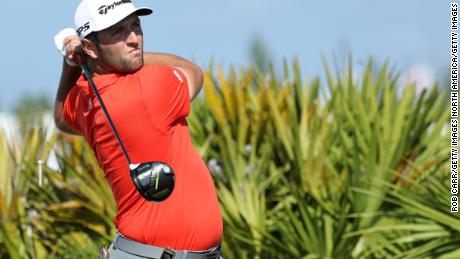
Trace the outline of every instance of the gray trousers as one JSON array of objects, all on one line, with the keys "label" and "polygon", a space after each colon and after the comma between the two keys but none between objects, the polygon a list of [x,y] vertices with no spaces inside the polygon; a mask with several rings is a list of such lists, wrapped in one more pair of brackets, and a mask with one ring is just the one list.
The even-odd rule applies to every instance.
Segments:
[{"label": "gray trousers", "polygon": [[[129,253],[129,252],[125,251],[114,246],[114,242],[115,244],[117,237],[121,234],[117,233],[117,235],[114,241],[110,246],[108,250],[108,254],[110,259],[138,259],[153,258],[151,257],[146,257]],[[187,252],[182,251],[178,251],[174,257],[174,259],[194,259],[211,258],[215,258],[215,256],[213,257],[209,257],[207,256],[194,253]],[[214,248],[217,249],[213,251],[219,251],[220,248]],[[99,257],[104,259],[106,259],[101,256]],[[221,256],[218,258],[223,259]]]},{"label": "gray trousers", "polygon": [[143,257],[131,254],[123,251],[119,249],[114,249],[113,244],[111,244],[108,250],[110,259],[135,259],[146,258],[144,257]]},{"label": "gray trousers", "polygon": [[[113,245],[111,245],[108,250],[109,254],[109,259],[146,259],[146,257],[139,256],[128,253],[123,251],[119,249],[115,249],[114,250]],[[220,255],[220,259],[223,259],[222,255],[221,257]],[[174,258],[177,259],[184,259],[182,258]]]}]

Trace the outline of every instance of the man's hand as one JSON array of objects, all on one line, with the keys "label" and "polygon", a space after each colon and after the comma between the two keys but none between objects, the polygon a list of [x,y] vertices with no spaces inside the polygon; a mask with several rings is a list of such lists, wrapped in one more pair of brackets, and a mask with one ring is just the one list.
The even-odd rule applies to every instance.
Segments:
[{"label": "man's hand", "polygon": [[81,46],[81,42],[77,37],[72,35],[73,36],[67,36],[64,40],[63,42],[66,47],[66,54],[65,58],[73,62],[78,66],[82,66],[84,63],[84,56],[83,51]]},{"label": "man's hand", "polygon": [[81,42],[77,35],[75,29],[71,28],[65,28],[58,32],[54,37],[54,42],[56,47],[61,54],[65,59],[66,63],[70,66],[81,66],[84,62],[84,54],[81,46]]}]

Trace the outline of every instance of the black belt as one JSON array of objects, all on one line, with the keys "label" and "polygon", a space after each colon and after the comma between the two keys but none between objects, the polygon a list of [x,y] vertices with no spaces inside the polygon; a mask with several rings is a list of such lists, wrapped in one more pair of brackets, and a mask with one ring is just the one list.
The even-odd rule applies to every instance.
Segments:
[{"label": "black belt", "polygon": [[220,245],[210,249],[203,251],[197,251],[175,250],[144,244],[127,238],[117,233],[113,245],[114,249],[119,249],[125,252],[147,258],[166,259],[219,259],[220,257],[221,248]]}]

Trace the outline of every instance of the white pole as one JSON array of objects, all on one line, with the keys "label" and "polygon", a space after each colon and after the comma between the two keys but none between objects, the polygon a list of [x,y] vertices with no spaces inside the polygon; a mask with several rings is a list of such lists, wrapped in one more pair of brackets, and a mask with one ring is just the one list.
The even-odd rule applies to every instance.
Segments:
[{"label": "white pole", "polygon": [[38,183],[40,187],[42,186],[42,182],[43,166],[43,161],[41,160],[39,160],[37,161],[38,165]]}]

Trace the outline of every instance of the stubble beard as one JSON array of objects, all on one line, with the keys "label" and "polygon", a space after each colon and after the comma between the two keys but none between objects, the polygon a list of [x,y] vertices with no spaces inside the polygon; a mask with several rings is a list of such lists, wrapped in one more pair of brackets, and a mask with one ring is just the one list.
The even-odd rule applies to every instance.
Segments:
[{"label": "stubble beard", "polygon": [[136,57],[132,59],[125,57],[121,60],[121,68],[122,72],[126,73],[130,73],[134,72],[138,70],[142,67],[144,63],[143,58],[143,50],[141,50],[140,56],[136,56]]},{"label": "stubble beard", "polygon": [[143,47],[139,46],[140,50],[140,54],[135,56],[133,59],[128,57],[129,54],[123,56],[118,53],[114,53],[102,52],[101,58],[101,62],[103,65],[109,69],[106,69],[115,73],[124,73],[122,74],[132,73],[138,70],[143,67],[144,63],[143,54]]}]

